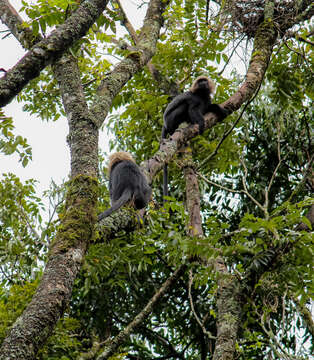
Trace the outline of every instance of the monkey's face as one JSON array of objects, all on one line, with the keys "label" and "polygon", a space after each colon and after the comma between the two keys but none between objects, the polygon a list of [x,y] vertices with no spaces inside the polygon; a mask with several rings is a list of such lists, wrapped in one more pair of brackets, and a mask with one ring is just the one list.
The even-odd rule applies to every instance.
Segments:
[{"label": "monkey's face", "polygon": [[209,90],[209,86],[208,81],[207,79],[199,79],[197,82],[197,88],[200,89],[205,89]]},{"label": "monkey's face", "polygon": [[194,81],[190,89],[191,92],[194,93],[196,92],[200,94],[207,95],[213,93],[215,88],[215,84],[208,78],[205,76],[201,76],[194,80]]}]

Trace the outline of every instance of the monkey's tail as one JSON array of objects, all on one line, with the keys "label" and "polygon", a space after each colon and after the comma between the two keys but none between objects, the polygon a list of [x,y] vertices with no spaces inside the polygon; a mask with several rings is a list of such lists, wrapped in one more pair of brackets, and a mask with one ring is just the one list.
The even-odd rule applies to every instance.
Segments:
[{"label": "monkey's tail", "polygon": [[116,211],[123,206],[130,200],[132,196],[132,192],[131,189],[127,189],[129,188],[125,189],[121,196],[110,208],[98,215],[98,222],[112,214],[115,210]]},{"label": "monkey's tail", "polygon": [[165,162],[163,169],[163,193],[164,197],[167,196],[168,196],[168,166]]},{"label": "monkey's tail", "polygon": [[[168,196],[168,167],[166,162],[163,167],[163,193],[164,197],[167,196]],[[161,138],[164,139],[167,137],[167,131],[164,125],[162,128],[162,131]]]}]

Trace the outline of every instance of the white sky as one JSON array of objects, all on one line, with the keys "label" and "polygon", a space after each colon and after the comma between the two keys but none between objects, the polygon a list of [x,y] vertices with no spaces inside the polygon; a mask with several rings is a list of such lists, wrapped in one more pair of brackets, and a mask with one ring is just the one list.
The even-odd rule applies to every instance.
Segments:
[{"label": "white sky", "polygon": [[[38,180],[37,191],[40,196],[44,190],[48,189],[52,178],[59,185],[63,179],[67,179],[70,169],[70,159],[69,148],[66,143],[66,137],[68,133],[68,127],[66,118],[61,118],[55,122],[46,122],[35,116],[22,111],[23,104],[14,100],[4,108],[5,115],[13,118],[15,128],[14,135],[20,135],[26,138],[28,143],[32,147],[33,159],[24,169],[19,161],[19,157],[15,155],[6,156],[0,153],[0,174],[11,172],[17,175],[23,181],[30,178],[34,178]],[[2,39],[4,33],[0,33],[0,68],[9,69],[16,64],[25,53],[23,49],[13,35]],[[133,25],[137,28],[141,25],[145,9],[137,9],[137,1],[127,0],[121,0]],[[100,148],[108,150],[106,143],[107,136],[106,131],[100,134],[99,144]],[[18,12],[22,1],[12,0],[10,2]],[[7,27],[0,22],[0,31],[7,30]]]}]

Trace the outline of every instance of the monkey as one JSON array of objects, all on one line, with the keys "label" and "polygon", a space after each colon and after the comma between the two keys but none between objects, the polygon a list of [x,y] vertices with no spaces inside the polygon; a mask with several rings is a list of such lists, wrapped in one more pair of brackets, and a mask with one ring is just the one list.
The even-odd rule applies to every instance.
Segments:
[{"label": "monkey", "polygon": [[[166,138],[168,134],[172,135],[182,122],[186,122],[192,124],[199,124],[199,134],[203,133],[205,124],[203,115],[209,112],[215,113],[219,118],[221,120],[227,116],[227,111],[217,104],[212,104],[210,96],[215,91],[215,85],[212,80],[205,76],[199,76],[194,81],[189,91],[176,96],[168,105],[164,113],[164,124],[162,130],[162,139]],[[164,196],[168,196],[168,174],[167,163],[164,166],[164,171],[163,188]]]},{"label": "monkey", "polygon": [[111,202],[111,207],[97,216],[99,221],[110,215],[131,200],[135,209],[142,209],[146,207],[151,197],[152,190],[143,174],[130,153],[124,152],[116,152],[109,157],[109,164],[108,168],[109,172],[109,190]]},{"label": "monkey", "polygon": [[203,115],[209,112],[213,112],[221,119],[227,116],[227,112],[217,104],[212,104],[210,97],[215,89],[215,85],[212,80],[205,76],[200,76],[195,79],[192,85],[188,91],[182,94],[177,95],[168,105],[164,113],[164,123],[162,131],[162,138],[166,138],[168,134],[172,135],[182,122],[186,122],[192,124],[199,124],[199,133],[202,134],[204,130],[204,119]]}]

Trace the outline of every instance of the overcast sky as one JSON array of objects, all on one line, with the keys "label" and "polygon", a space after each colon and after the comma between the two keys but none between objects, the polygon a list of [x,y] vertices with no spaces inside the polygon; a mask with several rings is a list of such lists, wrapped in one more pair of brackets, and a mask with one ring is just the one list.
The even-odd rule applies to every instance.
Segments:
[{"label": "overcast sky", "polygon": [[[24,169],[22,166],[17,155],[6,156],[0,153],[0,168],[1,174],[11,172],[17,175],[23,181],[30,178],[35,178],[40,182],[37,186],[38,195],[41,195],[42,191],[48,189],[52,178],[59,185],[63,179],[67,179],[70,169],[70,158],[69,149],[66,143],[66,137],[68,133],[68,128],[66,118],[61,118],[55,122],[46,122],[35,116],[22,111],[22,104],[14,100],[4,108],[5,115],[13,118],[15,129],[14,134],[24,136],[32,148],[33,155],[33,159]],[[13,35],[7,37],[3,40],[4,33],[0,33],[0,68],[9,69],[16,64],[25,53]],[[143,19],[144,9],[138,9],[137,6],[138,1],[128,0],[124,0],[122,3],[127,11],[129,18],[137,29],[141,24],[141,19]],[[106,148],[106,131],[100,134],[100,149]],[[12,0],[10,2],[18,12],[22,1]],[[7,30],[7,27],[0,22],[0,31]],[[112,61],[112,57],[108,60]]]}]

